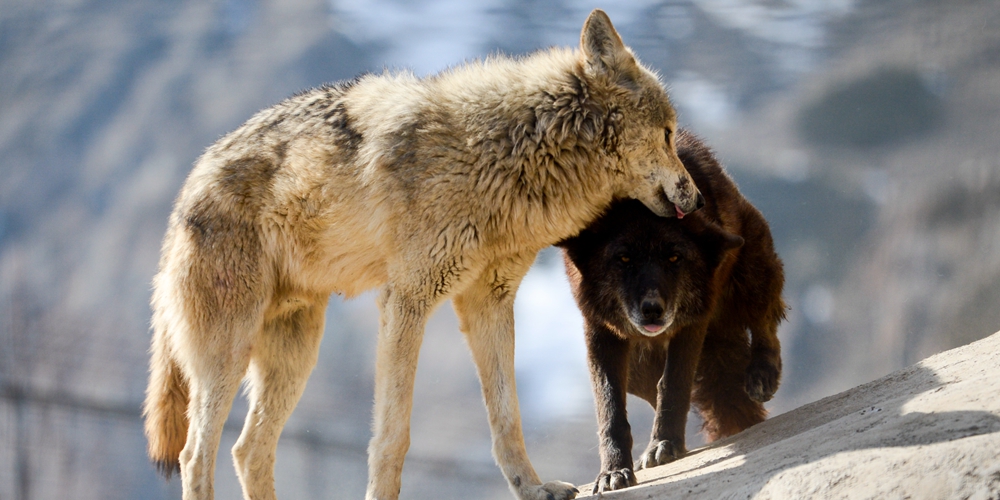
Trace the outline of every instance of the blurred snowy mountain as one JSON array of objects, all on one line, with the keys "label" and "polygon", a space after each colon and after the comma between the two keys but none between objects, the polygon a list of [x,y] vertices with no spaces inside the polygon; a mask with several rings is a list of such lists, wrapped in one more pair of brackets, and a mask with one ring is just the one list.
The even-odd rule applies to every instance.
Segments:
[{"label": "blurred snowy mountain", "polygon": [[[498,51],[515,55],[552,45],[576,45],[581,22],[592,7],[605,8],[641,60],[661,72],[686,124],[714,145],[745,193],[768,217],[786,266],[791,317],[781,330],[787,372],[772,408],[780,412],[892,371],[934,352],[974,340],[1000,328],[1000,31],[1000,6],[990,1],[852,2],[697,0],[599,3],[525,0],[403,2],[218,0],[214,1],[7,0],[0,2],[0,382],[0,498],[179,498],[178,481],[162,482],[146,462],[138,410],[146,381],[150,285],[171,204],[192,163],[204,148],[258,110],[302,89],[369,71],[408,68],[421,76]],[[286,498],[360,497],[364,491],[377,318],[371,294],[351,301],[332,301],[319,364],[279,446],[278,492]],[[596,442],[579,316],[574,309],[556,251],[547,250],[524,282],[517,304],[519,389],[531,456],[542,477],[588,483],[598,471]],[[404,477],[403,498],[459,498],[474,488],[482,498],[508,498],[506,486],[490,455],[489,433],[473,365],[447,306],[430,321],[418,373],[411,448]],[[237,498],[239,489],[227,456],[219,455],[218,496]],[[644,446],[649,411],[637,403],[630,407],[637,446]],[[222,449],[234,442],[244,408],[238,401]]]}]

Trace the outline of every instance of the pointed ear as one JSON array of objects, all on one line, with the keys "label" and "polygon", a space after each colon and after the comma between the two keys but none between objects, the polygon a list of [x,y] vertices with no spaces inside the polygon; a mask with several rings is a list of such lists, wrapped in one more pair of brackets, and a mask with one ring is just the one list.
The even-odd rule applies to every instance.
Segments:
[{"label": "pointed ear", "polygon": [[571,253],[575,253],[578,249],[587,247],[591,245],[595,235],[594,231],[590,228],[585,228],[576,235],[557,242],[554,246],[564,249]]},{"label": "pointed ear", "polygon": [[[595,234],[588,229],[583,229],[579,234],[556,243],[555,246],[562,249],[564,259],[567,264],[567,272],[571,267],[575,270],[586,267],[588,256],[592,257],[600,254],[596,251],[595,244]],[[571,283],[574,278],[570,275]]]},{"label": "pointed ear", "polygon": [[687,228],[696,236],[698,240],[711,246],[711,248],[718,249],[720,254],[724,252],[742,247],[745,242],[744,238],[736,234],[727,231],[720,226],[699,216],[689,217],[684,219]]},{"label": "pointed ear", "polygon": [[720,229],[718,237],[723,250],[730,250],[739,248],[743,246],[745,242],[744,238],[738,235]]},{"label": "pointed ear", "polygon": [[634,57],[625,46],[621,38],[613,26],[610,19],[605,12],[596,8],[589,16],[582,29],[581,36],[581,49],[588,74],[592,76],[606,76],[612,81],[617,81],[625,77],[635,78],[638,74],[638,67]]}]

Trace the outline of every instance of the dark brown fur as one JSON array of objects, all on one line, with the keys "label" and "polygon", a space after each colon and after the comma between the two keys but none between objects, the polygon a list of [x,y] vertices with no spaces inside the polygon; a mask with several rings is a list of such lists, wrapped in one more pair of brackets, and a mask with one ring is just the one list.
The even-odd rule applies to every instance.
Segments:
[{"label": "dark brown fur", "polygon": [[[769,227],[761,213],[744,198],[708,148],[695,137],[682,131],[677,138],[677,152],[706,200],[706,207],[680,220],[656,217],[639,203],[631,200],[616,202],[605,215],[578,236],[561,243],[573,291],[585,319],[589,362],[597,407],[602,467],[593,491],[611,490],[634,485],[631,432],[626,413],[626,391],[649,401],[656,411],[650,444],[640,459],[639,469],[666,463],[686,454],[685,429],[687,415],[692,401],[704,419],[703,429],[710,441],[739,432],[767,418],[762,402],[769,400],[778,388],[781,368],[780,347],[776,332],[787,308],[780,297],[784,281],[781,261],[775,253]],[[646,326],[664,329],[655,336],[642,330]]]}]

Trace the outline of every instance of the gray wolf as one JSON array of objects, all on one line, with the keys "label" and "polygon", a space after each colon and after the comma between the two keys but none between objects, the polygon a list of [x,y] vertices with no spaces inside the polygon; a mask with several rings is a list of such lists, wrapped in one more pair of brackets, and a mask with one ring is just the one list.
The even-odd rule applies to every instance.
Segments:
[{"label": "gray wolf", "polygon": [[329,294],[351,296],[377,287],[380,313],[376,360],[375,401],[366,499],[396,499],[408,445],[414,373],[427,317],[439,304],[451,298],[478,370],[492,434],[494,458],[518,499],[573,499],[577,489],[559,480],[542,484],[526,455],[515,388],[513,302],[519,283],[540,249],[576,234],[599,215],[615,197],[634,197],[662,216],[695,211],[703,200],[674,150],[675,113],[658,78],[635,59],[603,12],[594,10],[583,26],[579,50],[554,49],[517,60],[499,57],[461,66],[422,80],[405,73],[362,76],[354,81],[311,89],[264,110],[207,149],[194,166],[175,203],[163,244],[159,272],[154,278],[151,371],[144,411],[150,458],[165,471],[180,471],[185,500],[213,497],[213,472],[222,429],[241,381],[246,380],[249,412],[232,454],[245,499],[275,499],[273,471],[277,442],[316,362]]},{"label": "gray wolf", "polygon": [[573,293],[584,316],[589,363],[597,409],[602,467],[594,486],[594,493],[636,485],[631,454],[632,436],[626,413],[626,391],[647,401],[656,411],[650,443],[640,459],[638,469],[659,465],[685,455],[685,426],[692,399],[704,420],[703,429],[710,441],[737,433],[766,419],[763,402],[770,399],[779,386],[781,361],[777,327],[787,310],[781,296],[784,281],[782,263],[775,252],[768,224],[760,213],[742,195],[703,142],[681,130],[676,141],[678,153],[707,202],[704,209],[680,219],[659,218],[635,200],[616,201],[605,214],[577,236],[561,243]]}]

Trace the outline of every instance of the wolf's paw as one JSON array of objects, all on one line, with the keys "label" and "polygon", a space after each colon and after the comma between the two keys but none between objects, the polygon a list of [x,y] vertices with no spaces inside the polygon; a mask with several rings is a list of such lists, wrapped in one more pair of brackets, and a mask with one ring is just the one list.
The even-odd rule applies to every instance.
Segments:
[{"label": "wolf's paw", "polygon": [[758,357],[754,357],[747,369],[745,391],[752,400],[762,403],[771,400],[779,385],[781,371],[780,364],[776,365],[772,362],[764,358]]},{"label": "wolf's paw", "polygon": [[594,494],[621,489],[637,485],[637,480],[632,470],[627,468],[610,471],[601,472],[595,482],[592,493]]},{"label": "wolf's paw", "polygon": [[642,454],[636,467],[637,470],[646,469],[671,462],[683,456],[686,452],[683,446],[679,446],[668,440],[655,441],[655,440],[650,442],[647,448]]},{"label": "wolf's paw", "polygon": [[520,494],[522,500],[573,500],[580,491],[571,484],[560,481],[551,481],[539,486],[534,486],[528,491],[520,490],[524,493]]}]

